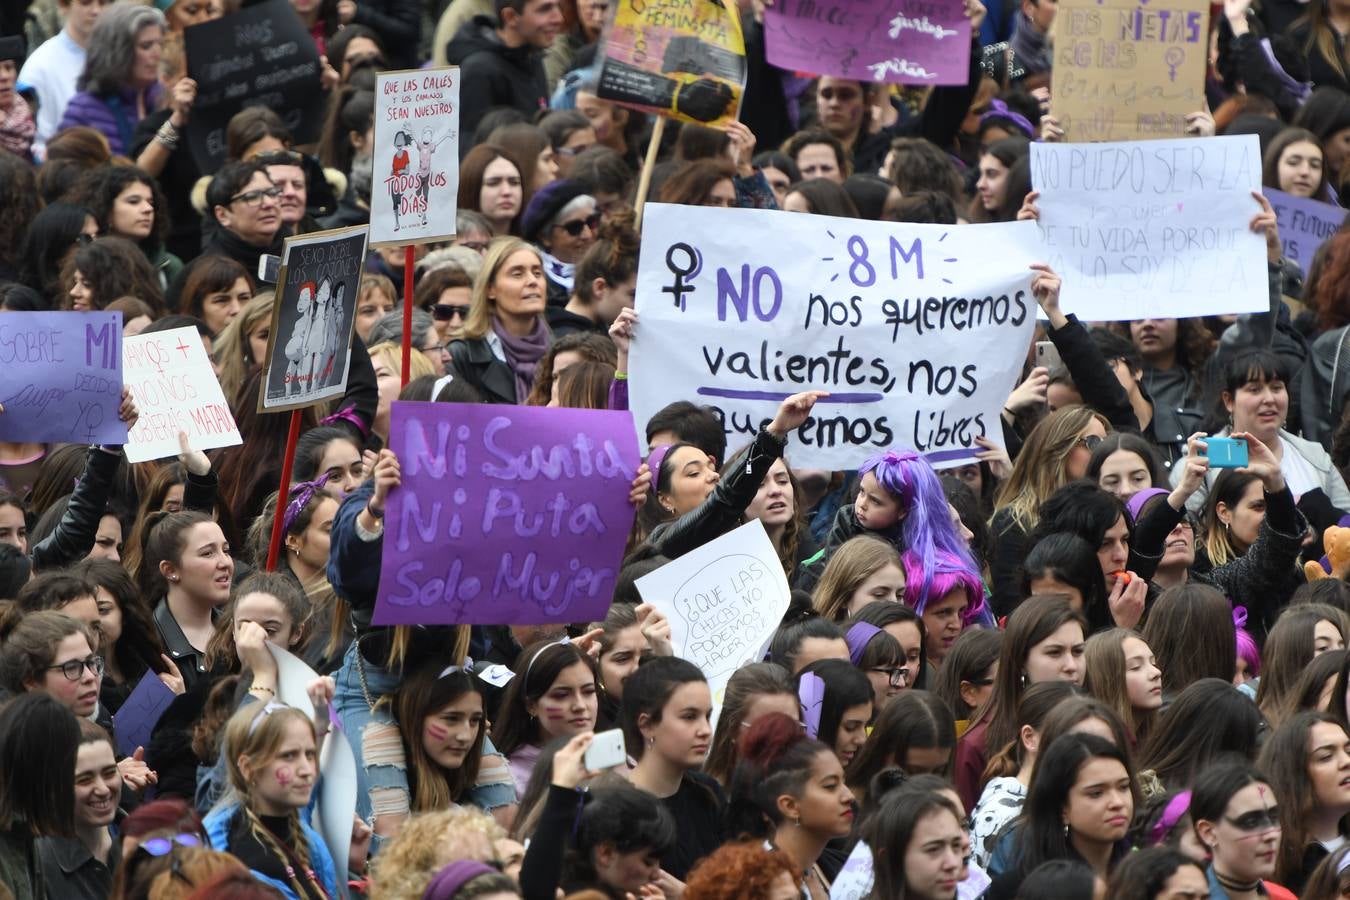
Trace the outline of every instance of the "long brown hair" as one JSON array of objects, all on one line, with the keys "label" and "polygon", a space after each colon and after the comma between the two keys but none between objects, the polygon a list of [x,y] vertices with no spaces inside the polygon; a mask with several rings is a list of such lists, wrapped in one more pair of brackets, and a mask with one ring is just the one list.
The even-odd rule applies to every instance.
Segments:
[{"label": "long brown hair", "polygon": [[1279,846],[1275,879],[1278,883],[1299,885],[1306,876],[1303,866],[1306,849],[1316,840],[1309,827],[1317,818],[1316,790],[1308,771],[1312,748],[1308,745],[1312,728],[1319,724],[1331,724],[1345,732],[1345,726],[1331,715],[1318,711],[1303,711],[1282,724],[1266,739],[1257,762],[1257,768],[1264,773],[1277,801],[1282,837]]},{"label": "long brown hair", "polygon": [[796,700],[796,695],[791,676],[783,667],[774,663],[762,662],[743,666],[734,672],[726,685],[722,707],[708,757],[704,766],[704,772],[715,779],[725,787],[729,785],[738,757],[737,746],[743,731],[744,715],[753,697],[768,695],[787,695]]},{"label": "long brown hair", "polygon": [[1086,406],[1073,405],[1062,408],[1048,415],[1029,434],[1008,478],[1000,487],[995,499],[995,509],[1008,508],[1015,523],[1028,532],[1038,523],[1040,505],[1068,481],[1067,459],[1078,444],[1081,433],[1096,418],[1109,433],[1111,424],[1101,414]]},{"label": "long brown hair", "polygon": [[430,716],[469,693],[483,694],[476,677],[460,668],[442,670],[440,662],[423,665],[403,682],[394,696],[393,712],[401,733],[408,762],[408,775],[412,798],[411,808],[414,813],[440,810],[460,801],[477,780],[487,722],[480,716],[475,736],[459,768],[449,773],[426,753],[422,740],[423,723]]},{"label": "long brown hair", "polygon": [[1084,661],[1085,674],[1083,687],[1087,693],[1114,709],[1120,716],[1135,739],[1140,739],[1148,733],[1156,716],[1156,710],[1140,711],[1133,706],[1128,695],[1126,680],[1126,666],[1123,645],[1124,640],[1131,637],[1144,641],[1142,636],[1128,629],[1112,628],[1095,634],[1086,641]]},{"label": "long brown hair", "polygon": [[994,688],[983,710],[976,713],[972,721],[987,721],[986,752],[995,752],[1014,739],[1017,731],[1017,707],[1027,686],[1024,669],[1032,648],[1067,623],[1076,622],[1087,635],[1087,624],[1082,614],[1073,610],[1066,598],[1061,595],[1043,595],[1029,597],[1008,617]]}]

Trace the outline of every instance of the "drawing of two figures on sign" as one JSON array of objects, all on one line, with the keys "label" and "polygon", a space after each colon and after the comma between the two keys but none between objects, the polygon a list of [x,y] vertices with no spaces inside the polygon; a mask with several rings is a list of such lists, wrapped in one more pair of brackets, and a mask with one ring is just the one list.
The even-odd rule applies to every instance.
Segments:
[{"label": "drawing of two figures on sign", "polygon": [[[401,229],[403,213],[420,215],[420,225],[425,226],[427,222],[429,191],[432,180],[431,168],[434,154],[438,147],[452,135],[450,131],[436,139],[432,126],[428,126],[422,129],[420,140],[414,140],[410,131],[401,129],[396,133],[394,140],[395,148],[391,166],[391,174],[388,180],[394,215],[395,231]],[[418,153],[417,170],[411,173],[411,160],[410,147],[415,147]]]},{"label": "drawing of two figures on sign", "polygon": [[339,347],[346,283],[339,280],[335,288],[326,276],[317,286],[312,280],[302,283],[297,304],[297,318],[285,348],[287,367],[285,379],[286,395],[321,387],[333,374],[337,353],[346,349]]}]

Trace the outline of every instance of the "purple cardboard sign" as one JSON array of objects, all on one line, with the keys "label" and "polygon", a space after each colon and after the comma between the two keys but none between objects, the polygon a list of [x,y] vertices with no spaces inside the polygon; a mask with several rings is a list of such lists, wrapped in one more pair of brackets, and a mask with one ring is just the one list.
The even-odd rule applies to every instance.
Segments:
[{"label": "purple cardboard sign", "polygon": [[1278,228],[1285,256],[1298,262],[1306,275],[1309,270],[1317,249],[1339,229],[1349,211],[1339,206],[1310,199],[1296,197],[1272,188],[1264,188],[1263,192],[1276,212]]},{"label": "purple cardboard sign", "polygon": [[118,418],[122,386],[122,317],[120,312],[66,312],[10,312],[0,317],[0,440],[25,442],[126,444],[127,425]]},{"label": "purple cardboard sign", "polygon": [[148,670],[112,719],[116,750],[120,756],[131,756],[137,748],[148,745],[155,726],[164,712],[177,695],[161,681],[153,670]]},{"label": "purple cardboard sign", "polygon": [[616,576],[635,513],[627,498],[639,461],[631,413],[623,412],[495,405],[395,402],[391,411],[390,444],[401,463],[401,486],[391,492],[386,509],[381,575],[373,624],[531,624],[586,621],[602,618],[609,607]]},{"label": "purple cardboard sign", "polygon": [[863,81],[926,85],[963,85],[967,83],[972,30],[961,0],[900,0],[892,5],[870,0],[781,0],[765,10],[764,24],[768,62],[784,69]]}]

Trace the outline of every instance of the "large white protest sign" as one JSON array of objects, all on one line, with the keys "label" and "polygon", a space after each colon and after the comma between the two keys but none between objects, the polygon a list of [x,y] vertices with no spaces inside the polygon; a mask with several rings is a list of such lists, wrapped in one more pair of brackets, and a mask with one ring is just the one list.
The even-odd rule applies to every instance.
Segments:
[{"label": "large white protest sign", "polygon": [[374,142],[374,177],[370,200],[370,243],[374,245],[403,245],[445,240],[455,235],[458,187],[460,71],[456,66],[436,69],[395,71],[377,76]]},{"label": "large white protest sign", "polygon": [[725,685],[737,668],[762,659],[789,603],[790,590],[778,555],[758,518],[639,578],[636,584],[643,601],[665,614],[670,624],[674,654],[699,666],[708,680],[716,710],[721,708]]},{"label": "large white protest sign", "polygon": [[772,211],[648,204],[645,215],[636,305],[642,320],[632,344],[629,403],[639,424],[674,400],[693,400],[716,408],[733,447],[748,443],[786,397],[806,389],[832,392],[791,437],[792,465],[836,470],[857,466],[871,455],[894,446],[913,448],[936,464],[951,465],[971,458],[976,437],[1002,442],[998,414],[1021,373],[1036,316],[1029,264],[1039,258],[1036,227],[1028,222],[954,227],[877,222]]},{"label": "large white protest sign", "polygon": [[128,461],[134,463],[174,456],[180,452],[178,432],[186,432],[191,448],[201,450],[240,445],[242,438],[196,328],[188,326],[165,331],[123,338],[123,379],[138,408],[139,416],[136,426],[129,430],[125,451]]},{"label": "large white protest sign", "polygon": [[1085,320],[1125,320],[1154,317],[1183,317],[1265,311],[1269,306],[1265,236],[1249,231],[1250,219],[1261,210],[1251,191],[1261,190],[1261,153],[1255,135],[1195,139],[1089,144],[1031,144],[1032,187],[1039,192],[1040,224],[1046,260],[1063,278],[1061,307]]}]

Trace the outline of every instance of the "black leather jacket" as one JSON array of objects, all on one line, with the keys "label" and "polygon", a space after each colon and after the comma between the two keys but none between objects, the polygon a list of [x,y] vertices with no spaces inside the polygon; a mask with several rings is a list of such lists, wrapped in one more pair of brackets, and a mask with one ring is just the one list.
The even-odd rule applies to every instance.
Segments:
[{"label": "black leather jacket", "polygon": [[706,500],[696,508],[673,521],[656,526],[647,541],[659,554],[671,559],[681,556],[743,524],[746,509],[752,501],[773,463],[784,455],[785,442],[773,436],[766,430],[761,430],[756,436],[744,460],[733,469],[724,470],[721,479]]},{"label": "black leather jacket", "polygon": [[120,448],[106,449],[95,446],[88,449],[85,469],[69,500],[67,508],[52,533],[30,549],[31,564],[35,571],[62,567],[78,561],[86,556],[93,547],[98,527],[111,493],[112,483],[121,459]]}]

